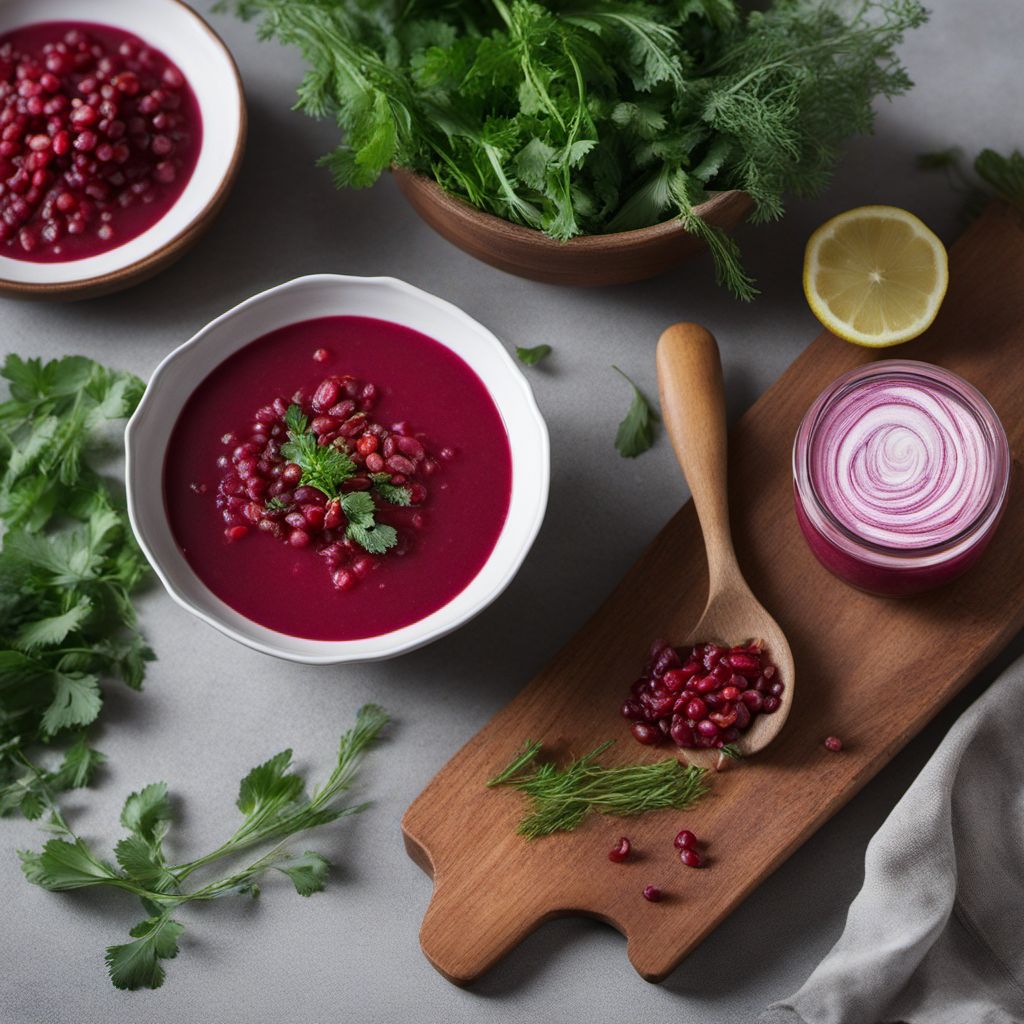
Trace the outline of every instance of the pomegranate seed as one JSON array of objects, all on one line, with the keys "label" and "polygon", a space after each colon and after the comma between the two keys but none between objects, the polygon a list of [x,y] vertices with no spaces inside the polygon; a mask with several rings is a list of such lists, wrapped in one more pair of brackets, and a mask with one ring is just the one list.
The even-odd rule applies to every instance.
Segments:
[{"label": "pomegranate seed", "polygon": [[344,569],[339,569],[332,574],[332,582],[334,587],[339,590],[344,591],[349,590],[356,585],[356,577]]},{"label": "pomegranate seed", "polygon": [[637,741],[645,745],[652,745],[661,741],[662,735],[657,728],[646,723],[640,722],[635,722],[631,727],[632,732]]},{"label": "pomegranate seed", "polygon": [[642,712],[643,725],[668,733],[676,744],[685,748],[719,748],[738,739],[757,715],[777,710],[784,685],[781,681],[769,682],[775,675],[775,667],[767,664],[761,641],[753,641],[731,648],[711,643],[699,643],[685,649],[677,649],[663,639],[652,644],[644,675],[630,686],[634,701]]},{"label": "pomegranate seed", "polygon": [[321,435],[336,432],[339,425],[338,421],[334,418],[328,415],[321,415],[314,417],[310,425],[310,429],[316,434]]},{"label": "pomegranate seed", "polygon": [[402,436],[397,439],[397,445],[398,451],[410,459],[416,460],[423,459],[425,452],[423,446],[415,437]]},{"label": "pomegranate seed", "polygon": [[678,832],[674,840],[674,845],[680,849],[691,849],[696,847],[698,842],[696,835],[690,830],[684,829]]},{"label": "pomegranate seed", "polygon": [[756,677],[761,672],[760,659],[747,652],[738,651],[728,655],[727,662],[734,672],[747,677]]},{"label": "pomegranate seed", "polygon": [[699,851],[691,847],[682,847],[679,852],[679,857],[682,863],[687,866],[693,868],[699,868],[703,866],[703,859]]},{"label": "pomegranate seed", "polygon": [[313,354],[313,359],[318,362],[326,362],[329,358],[329,351],[325,348],[317,348]]},{"label": "pomegranate seed", "polygon": [[746,690],[741,695],[741,702],[748,708],[751,713],[756,713],[761,711],[763,706],[763,698],[760,692],[756,690]]},{"label": "pomegranate seed", "polygon": [[678,719],[672,722],[670,729],[670,737],[677,746],[684,748],[691,748],[695,746],[696,740],[692,727],[683,719]]},{"label": "pomegranate seed", "polygon": [[335,403],[340,392],[340,385],[338,379],[333,377],[323,380],[314,393],[311,404],[315,412],[324,412]]},{"label": "pomegranate seed", "polygon": [[829,736],[824,740],[824,745],[829,751],[838,753],[843,749],[843,745],[839,737],[835,736]]},{"label": "pomegranate seed", "polygon": [[658,902],[662,900],[663,896],[663,892],[659,887],[652,885],[646,885],[642,892],[643,898],[651,902]]},{"label": "pomegranate seed", "polygon": [[610,850],[608,854],[608,859],[615,863],[622,863],[629,857],[631,850],[631,845],[630,840],[626,837],[621,837],[618,841],[617,845]]},{"label": "pomegranate seed", "polygon": [[686,716],[691,719],[698,721],[706,716],[707,710],[705,702],[699,698],[695,697],[687,703],[685,710]]},{"label": "pomegranate seed", "polygon": [[324,523],[325,529],[334,529],[339,526],[342,520],[342,514],[339,501],[335,500],[328,503],[326,507]]},{"label": "pomegranate seed", "polygon": [[225,535],[228,540],[233,542],[241,539],[248,533],[248,527],[241,525],[236,525],[225,530]]}]

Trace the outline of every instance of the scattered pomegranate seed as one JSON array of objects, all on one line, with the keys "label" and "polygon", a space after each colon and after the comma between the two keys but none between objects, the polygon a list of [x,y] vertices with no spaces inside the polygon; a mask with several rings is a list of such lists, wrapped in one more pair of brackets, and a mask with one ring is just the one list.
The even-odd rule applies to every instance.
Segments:
[{"label": "scattered pomegranate seed", "polygon": [[[371,404],[379,393],[377,387],[347,375],[333,375],[322,380],[308,401],[300,391],[293,394],[292,403],[299,406],[320,446],[332,445],[345,453],[359,469],[340,486],[343,493],[369,492],[379,505],[380,519],[398,530],[398,543],[383,556],[371,555],[345,535],[348,523],[340,498],[329,498],[317,488],[302,485],[303,468],[283,457],[280,450],[288,432],[284,422],[290,403],[280,396],[254,410],[247,429],[223,434],[220,441],[230,450],[218,456],[214,464],[219,475],[215,505],[226,525],[225,536],[231,541],[243,539],[251,527],[299,551],[308,549],[324,559],[334,588],[346,592],[371,575],[387,554],[404,555],[411,549],[414,532],[428,526],[422,510],[429,491],[418,479],[429,459],[427,447],[408,422],[397,423],[406,433],[399,435],[356,408],[352,394]],[[379,493],[370,474],[384,473],[394,486],[407,486],[411,508],[383,503]],[[391,473],[378,449],[391,452],[394,459],[401,459],[402,474]]]},{"label": "scattered pomegranate seed", "polygon": [[642,892],[643,897],[650,902],[658,902],[662,900],[663,896],[663,892],[659,887],[652,885],[646,885]]},{"label": "scattered pomegranate seed", "polygon": [[631,697],[620,708],[622,716],[631,722],[631,730],[638,741],[646,745],[660,743],[667,737],[679,747],[720,749],[736,741],[749,727],[758,714],[771,714],[779,708],[786,684],[776,678],[775,666],[768,663],[760,640],[729,648],[712,643],[701,643],[683,648],[677,648],[660,639],[653,644],[642,676],[631,686]]},{"label": "scattered pomegranate seed", "polygon": [[703,859],[699,851],[691,847],[682,847],[679,852],[679,856],[682,863],[687,866],[693,868],[699,868],[703,866]]},{"label": "scattered pomegranate seed", "polygon": [[696,847],[698,842],[696,835],[691,830],[683,829],[675,836],[674,845],[680,849],[691,849]]},{"label": "scattered pomegranate seed", "polygon": [[326,362],[329,358],[329,351],[325,348],[317,348],[313,354],[313,359],[318,362]]},{"label": "scattered pomegranate seed", "polygon": [[609,851],[608,856],[609,860],[616,863],[622,863],[629,857],[631,850],[631,845],[630,840],[626,837],[620,837],[618,844]]},{"label": "scattered pomegranate seed", "polygon": [[835,752],[839,752],[843,749],[843,745],[839,737],[835,736],[828,736],[824,742],[824,746],[830,751]]}]

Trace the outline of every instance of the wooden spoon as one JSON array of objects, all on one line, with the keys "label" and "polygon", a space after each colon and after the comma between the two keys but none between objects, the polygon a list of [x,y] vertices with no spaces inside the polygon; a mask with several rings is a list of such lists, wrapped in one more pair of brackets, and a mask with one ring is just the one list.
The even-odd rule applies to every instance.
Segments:
[{"label": "wooden spoon", "polygon": [[[784,633],[752,593],[737,563],[729,526],[727,483],[727,439],[723,379],[718,347],[711,333],[698,324],[680,323],[667,328],[659,340],[656,359],[663,420],[692,494],[704,537],[709,569],[709,596],[702,616],[688,638],[678,638],[680,644],[708,641],[732,645],[760,638],[784,688],[779,709],[771,715],[760,714],[735,744],[744,756],[754,754],[772,741],[785,723],[794,696],[795,676],[792,655]],[[718,759],[717,751],[684,749],[683,754],[690,763],[712,768]]]}]

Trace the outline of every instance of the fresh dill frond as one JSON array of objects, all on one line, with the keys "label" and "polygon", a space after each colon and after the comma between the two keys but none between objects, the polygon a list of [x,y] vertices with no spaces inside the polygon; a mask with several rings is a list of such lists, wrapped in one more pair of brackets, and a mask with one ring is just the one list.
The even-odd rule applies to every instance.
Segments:
[{"label": "fresh dill frond", "polygon": [[705,770],[670,758],[658,762],[609,767],[599,764],[598,759],[612,744],[611,740],[560,769],[552,762],[536,763],[543,745],[537,741],[528,741],[522,750],[504,770],[487,783],[488,787],[509,786],[523,793],[529,800],[531,809],[518,824],[517,833],[530,840],[560,831],[570,831],[579,826],[590,812],[617,816],[632,816],[648,811],[668,808],[687,809],[709,790],[704,781]]}]

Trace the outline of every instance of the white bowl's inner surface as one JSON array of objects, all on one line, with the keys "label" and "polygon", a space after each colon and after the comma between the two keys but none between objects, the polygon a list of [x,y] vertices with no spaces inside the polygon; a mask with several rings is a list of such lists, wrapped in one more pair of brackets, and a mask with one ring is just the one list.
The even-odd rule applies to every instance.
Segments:
[{"label": "white bowl's inner surface", "polygon": [[0,279],[25,284],[55,284],[87,280],[122,270],[168,245],[200,215],[216,194],[230,168],[241,126],[242,95],[232,63],[222,46],[194,13],[174,0],[103,0],[102,4],[86,5],[79,0],[3,0],[0,4],[0,35],[25,25],[48,21],[89,21],[113,26],[134,34],[166,54],[183,71],[197,98],[203,122],[202,144],[196,168],[183,193],[168,213],[149,229],[123,245],[103,253],[78,260],[58,263],[37,263],[0,256]]},{"label": "white bowl's inner surface", "polygon": [[[452,630],[488,605],[510,582],[534,540],[546,507],[549,476],[548,434],[526,380],[493,334],[449,303],[393,279],[322,275],[298,279],[252,298],[219,318],[171,355],[159,366],[127,431],[129,511],[138,540],[173,598],[235,639],[260,650],[296,660],[325,663],[383,658],[410,650]],[[171,532],[163,498],[163,465],[169,439],[181,408],[199,383],[226,358],[258,337],[291,323],[321,317],[345,315],[364,316],[392,321],[432,337],[459,355],[480,377],[498,408],[507,432],[512,456],[512,488],[507,518],[494,549],[481,571],[459,595],[424,619],[382,636],[346,641],[319,641],[289,636],[267,629],[239,614],[210,591],[188,565]]]}]

